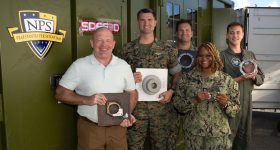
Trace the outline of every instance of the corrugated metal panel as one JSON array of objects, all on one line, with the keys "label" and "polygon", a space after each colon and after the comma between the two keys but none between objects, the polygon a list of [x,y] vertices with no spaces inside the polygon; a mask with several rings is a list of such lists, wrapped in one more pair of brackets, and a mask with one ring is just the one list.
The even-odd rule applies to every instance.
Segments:
[{"label": "corrugated metal panel", "polygon": [[253,104],[254,108],[280,108],[280,41],[280,8],[247,8],[249,13],[247,20],[247,41],[248,49],[254,52],[257,58],[259,64],[262,68],[266,76],[265,81],[263,85],[259,87],[255,87],[255,89],[252,94],[253,98]]}]

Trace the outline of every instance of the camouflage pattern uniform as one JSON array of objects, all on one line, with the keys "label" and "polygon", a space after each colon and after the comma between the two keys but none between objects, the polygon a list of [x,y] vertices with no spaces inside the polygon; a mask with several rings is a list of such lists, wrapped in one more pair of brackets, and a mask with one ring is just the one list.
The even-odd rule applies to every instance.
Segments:
[{"label": "camouflage pattern uniform", "polygon": [[[220,71],[216,71],[213,75],[209,76],[208,79],[203,79],[200,73],[197,69],[193,69],[188,73],[184,73],[181,78],[177,83],[175,95],[173,101],[174,105],[178,110],[180,112],[186,114],[185,121],[183,127],[185,134],[186,146],[185,150],[200,150],[211,149],[215,150],[226,149],[231,149],[231,143],[229,139],[231,132],[228,120],[230,117],[234,117],[238,112],[240,108],[238,85],[230,76]],[[213,95],[217,92],[225,93],[228,97],[228,102],[226,108],[221,108],[215,100],[213,96],[208,100],[197,104],[193,104],[192,102],[196,95],[196,92],[200,90],[205,90]]]},{"label": "camouflage pattern uniform", "polygon": [[[128,141],[129,149],[134,150],[139,150],[144,149],[144,144],[148,131],[150,138],[150,148],[156,150],[163,150],[167,149],[167,142],[170,132],[170,125],[174,123],[173,119],[176,118],[176,114],[173,109],[171,102],[167,104],[163,104],[158,102],[144,102],[142,101],[137,103],[136,107],[133,113],[137,120],[135,124],[130,128],[128,130]],[[177,50],[172,47],[170,43],[156,40],[152,43],[150,47],[145,49],[141,48],[141,43],[140,45],[137,39],[124,45],[123,50],[118,53],[117,55],[127,61],[131,65],[133,72],[137,68],[167,68],[172,70],[177,67],[180,72],[180,67],[177,60]]]},{"label": "camouflage pattern uniform", "polygon": [[[182,129],[185,117],[185,115],[184,114],[177,111],[178,118],[176,122],[172,128],[170,129],[172,130],[171,135],[168,142],[169,148],[169,149],[173,150],[177,148],[178,149],[185,147],[184,140],[184,134]],[[197,49],[198,48],[193,45],[191,45],[190,49],[186,50],[187,49],[178,49],[178,53],[177,58],[182,68],[182,72],[184,72],[186,73],[192,70],[193,68],[193,66],[192,66],[189,68],[184,67],[181,63],[179,59],[180,55],[185,54],[183,53],[188,53],[192,55],[195,60]],[[173,46],[177,48],[177,44]]]},{"label": "camouflage pattern uniform", "polygon": [[[243,150],[248,149],[249,149],[250,145],[251,135],[252,126],[251,128],[252,118],[252,94],[251,94],[255,84],[256,85],[260,86],[259,85],[263,84],[265,76],[260,68],[258,68],[258,72],[256,76],[256,80],[254,81],[250,79],[251,80],[244,80],[239,82],[241,110],[237,117],[230,120],[230,125],[233,133],[230,137],[233,143],[233,149]],[[240,62],[247,59],[256,59],[254,53],[250,51],[242,49],[241,58],[240,58],[235,54],[228,48],[220,53],[221,59],[224,65],[223,71],[228,74],[234,78],[238,77],[242,75],[240,71],[239,66]]]}]

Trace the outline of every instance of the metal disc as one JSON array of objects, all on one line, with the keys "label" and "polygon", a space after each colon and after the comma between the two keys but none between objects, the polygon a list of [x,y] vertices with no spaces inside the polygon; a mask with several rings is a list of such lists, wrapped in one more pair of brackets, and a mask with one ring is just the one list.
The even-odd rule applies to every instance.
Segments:
[{"label": "metal disc", "polygon": [[183,68],[187,69],[188,68],[192,67],[192,66],[194,62],[194,56],[190,53],[183,53],[179,55],[178,60],[180,64],[182,67]]},{"label": "metal disc", "polygon": [[149,75],[145,77],[142,83],[142,87],[144,92],[149,95],[153,95],[160,91],[161,87],[161,82],[159,78],[160,77],[158,77],[154,75]]},{"label": "metal disc", "polygon": [[240,66],[240,72],[244,75],[248,73],[251,73],[256,74],[257,72],[257,65],[255,61],[256,60],[245,60],[241,62],[239,68]]}]

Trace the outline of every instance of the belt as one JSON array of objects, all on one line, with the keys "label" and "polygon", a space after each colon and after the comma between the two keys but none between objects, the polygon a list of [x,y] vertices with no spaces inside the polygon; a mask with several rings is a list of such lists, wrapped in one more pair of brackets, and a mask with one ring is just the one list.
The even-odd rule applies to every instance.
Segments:
[{"label": "belt", "polygon": [[87,122],[91,124],[97,125],[99,124],[90,120],[86,117],[82,116],[79,116],[80,119]]}]

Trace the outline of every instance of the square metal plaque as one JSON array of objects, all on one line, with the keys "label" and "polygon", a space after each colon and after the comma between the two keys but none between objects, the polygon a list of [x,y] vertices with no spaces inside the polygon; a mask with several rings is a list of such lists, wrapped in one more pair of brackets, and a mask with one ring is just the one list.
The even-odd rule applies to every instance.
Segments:
[{"label": "square metal plaque", "polygon": [[107,99],[107,101],[105,105],[98,105],[98,125],[101,126],[107,126],[120,125],[121,122],[125,119],[130,117],[130,95],[127,91],[126,93],[103,93]]}]

